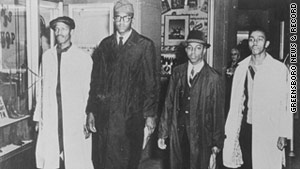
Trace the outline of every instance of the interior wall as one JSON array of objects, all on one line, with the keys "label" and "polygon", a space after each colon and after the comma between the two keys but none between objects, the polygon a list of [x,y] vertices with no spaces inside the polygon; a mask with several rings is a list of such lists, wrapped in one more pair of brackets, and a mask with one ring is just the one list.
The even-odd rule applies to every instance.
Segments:
[{"label": "interior wall", "polygon": [[[219,73],[224,74],[228,59],[230,49],[236,45],[236,35],[237,31],[236,24],[236,20],[237,8],[238,0],[228,0],[224,1],[216,0],[209,0],[205,2],[213,1],[214,5],[214,10],[213,8],[212,14],[214,22],[213,25],[213,29],[207,26],[207,29],[213,30],[213,41],[211,45],[213,45],[213,66]],[[204,22],[208,22],[209,15],[202,12],[205,1],[201,0],[197,7],[195,9],[196,12],[188,8],[183,9],[179,10],[170,10],[162,16],[162,53],[169,53],[170,49],[173,50],[173,47],[171,47],[164,45],[164,29],[165,24],[164,21],[164,15],[173,15],[171,14],[177,15],[188,14],[196,20],[203,20]],[[190,27],[192,28],[193,24],[190,21]],[[179,55],[185,54],[182,52],[179,51]],[[167,55],[165,57],[171,57],[173,56]],[[167,1],[171,3],[171,0]]]},{"label": "interior wall", "polygon": [[[134,21],[134,24],[139,24],[138,25],[136,25],[138,32],[154,41],[154,42],[156,49],[156,54],[158,58],[159,59],[160,59],[160,55],[161,41],[160,37],[161,25],[161,14],[160,16],[161,10],[161,0],[129,0],[132,4],[137,5],[138,9],[135,13],[135,17],[136,21]],[[68,4],[76,4],[81,3],[83,4],[88,3],[112,3],[116,2],[116,0],[112,1],[113,0],[64,0],[63,3],[67,5]],[[67,15],[68,13],[67,9],[65,9],[63,14]]]},{"label": "interior wall", "polygon": [[259,26],[264,28],[269,34],[270,45],[267,50],[275,59],[281,60],[285,57],[288,52],[289,48],[288,44],[289,34],[287,30],[290,28],[285,23],[284,41],[283,57],[281,54],[280,56],[280,22],[284,21],[286,23],[289,21],[289,0],[267,0],[263,1],[255,0],[238,0],[238,15],[235,17],[239,19],[237,24],[238,30],[245,30],[249,31],[253,26]]},{"label": "interior wall", "polygon": [[219,72],[223,74],[225,73],[225,69],[227,64],[227,59],[229,52],[229,46],[231,47],[235,41],[231,38],[236,38],[233,33],[236,30],[232,29],[228,29],[230,28],[234,28],[234,26],[229,27],[229,23],[233,23],[234,19],[233,18],[229,18],[229,16],[232,16],[235,9],[233,8],[235,0],[225,0],[227,1],[214,0],[215,5],[214,6],[214,27],[213,31],[214,35],[213,43],[214,47],[213,56],[213,64],[215,69]]},{"label": "interior wall", "polygon": [[141,34],[146,36],[152,40],[154,41],[156,48],[156,55],[158,56],[158,60],[160,63],[161,47],[161,38],[160,34],[161,28],[161,14],[160,16],[161,10],[161,0],[150,0],[152,1],[146,0],[139,0],[141,12]]},{"label": "interior wall", "polygon": [[[224,62],[227,64],[223,66],[226,67],[228,62],[232,60],[231,59],[230,53],[232,48],[236,47],[237,43],[237,24],[237,20],[236,15],[237,17],[238,0],[230,0],[229,2],[228,0],[229,5],[228,10],[228,18],[230,18],[228,21],[228,27],[227,31],[228,37],[228,41],[226,49],[226,53],[224,55]],[[225,72],[224,70],[223,72]]]},{"label": "interior wall", "polygon": [[[178,15],[189,14],[197,20],[198,18],[204,25],[207,20],[207,13],[205,16],[205,12],[201,12],[203,4],[198,4],[194,9],[190,8],[176,9],[172,9],[171,0],[166,0],[169,4],[171,8],[162,14],[161,10],[165,10],[161,8],[162,2],[161,0],[138,0],[139,5],[140,9],[139,13],[141,22],[140,24],[141,28],[140,33],[148,37],[154,41],[156,48],[156,52],[158,57],[160,58],[161,52],[163,53],[174,50],[174,46],[168,46],[164,45],[164,23],[165,15]],[[234,33],[229,33],[236,30],[228,28],[234,28],[234,26],[230,26],[229,18],[233,14],[227,11],[235,11],[233,7],[233,2],[237,3],[237,0],[230,0],[222,1],[214,0],[215,4],[214,15],[214,38],[213,43],[214,47],[213,58],[213,67],[217,69],[219,72],[223,72],[223,70],[226,65],[228,54],[228,48],[232,46],[236,41],[231,39],[233,39]],[[113,2],[110,0],[63,0],[64,4],[83,3],[106,3]],[[199,0],[196,2],[200,2],[204,3],[206,1]],[[191,22],[188,26],[192,27]],[[230,18],[231,20],[234,18]]]}]

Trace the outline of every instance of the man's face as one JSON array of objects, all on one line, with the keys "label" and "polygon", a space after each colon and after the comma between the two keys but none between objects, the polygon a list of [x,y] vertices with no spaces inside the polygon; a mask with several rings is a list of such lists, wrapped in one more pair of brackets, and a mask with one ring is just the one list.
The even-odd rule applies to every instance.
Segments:
[{"label": "man's face", "polygon": [[268,47],[270,42],[266,40],[266,38],[265,34],[261,31],[254,31],[250,34],[249,38],[249,42],[248,40],[249,47],[253,55],[257,55],[261,54],[265,52],[267,47]]},{"label": "man's face", "polygon": [[234,60],[234,62],[238,60],[239,58],[239,51],[235,49],[232,49],[231,52],[231,57],[233,62]]},{"label": "man's face", "polygon": [[70,42],[71,40],[71,31],[69,26],[64,23],[60,22],[57,22],[55,28],[54,32],[56,40],[58,44],[58,45],[62,45]]},{"label": "man's face", "polygon": [[191,42],[186,46],[185,50],[190,61],[193,65],[195,65],[199,63],[203,60],[203,58],[206,53],[206,48],[203,44],[195,42]]},{"label": "man's face", "polygon": [[120,13],[115,13],[114,20],[115,25],[117,30],[121,35],[127,32],[131,29],[132,19],[132,14],[128,14],[123,12],[118,12]]}]

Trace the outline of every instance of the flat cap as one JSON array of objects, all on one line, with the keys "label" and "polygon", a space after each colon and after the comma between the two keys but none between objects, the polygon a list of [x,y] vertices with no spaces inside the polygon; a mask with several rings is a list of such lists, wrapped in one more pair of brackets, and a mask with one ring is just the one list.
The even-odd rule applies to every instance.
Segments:
[{"label": "flat cap", "polygon": [[134,9],[132,3],[131,3],[127,0],[120,0],[116,2],[114,8],[114,12],[117,13],[122,12],[130,14],[133,14],[134,13]]},{"label": "flat cap", "polygon": [[50,20],[50,28],[54,30],[56,25],[56,23],[60,22],[64,23],[70,27],[70,29],[74,29],[75,28],[75,24],[74,20],[69,17],[65,16],[61,16],[63,17],[59,17],[55,19],[54,18],[51,22]]}]

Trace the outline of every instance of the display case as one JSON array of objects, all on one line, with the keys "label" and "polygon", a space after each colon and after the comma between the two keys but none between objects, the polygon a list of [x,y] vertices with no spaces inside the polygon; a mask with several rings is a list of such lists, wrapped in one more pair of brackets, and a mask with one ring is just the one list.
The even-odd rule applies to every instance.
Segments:
[{"label": "display case", "polygon": [[[37,78],[28,79],[36,74],[32,68],[32,61],[38,53],[38,48],[35,55],[33,51],[34,47],[38,43],[38,39],[34,41],[31,31],[38,30],[38,28],[34,29],[28,27],[28,25],[33,26],[31,20],[35,20],[31,6],[32,1],[20,0],[10,1],[12,0],[4,0],[0,2],[0,37],[1,41],[0,52],[0,168],[6,169],[17,168],[34,168],[34,152],[32,128],[33,128],[31,117],[32,117],[32,113],[30,111],[34,101],[29,95],[35,82],[32,80]],[[29,40],[29,35],[31,39]]]}]

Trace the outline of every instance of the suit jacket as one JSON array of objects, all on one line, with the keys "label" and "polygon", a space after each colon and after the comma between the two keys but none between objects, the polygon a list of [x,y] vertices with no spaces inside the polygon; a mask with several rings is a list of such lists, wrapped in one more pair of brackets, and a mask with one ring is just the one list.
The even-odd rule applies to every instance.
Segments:
[{"label": "suit jacket", "polygon": [[[209,159],[211,152],[211,147],[216,146],[222,148],[224,133],[223,129],[224,125],[224,114],[223,110],[224,106],[224,98],[223,81],[218,73],[206,63],[205,63],[202,69],[195,78],[190,90],[190,136],[191,169],[207,168],[209,163]],[[175,169],[180,169],[182,161],[181,153],[177,129],[178,122],[177,119],[179,111],[179,98],[185,87],[187,78],[187,70],[188,64],[186,63],[175,68],[170,80],[164,107],[159,127],[159,138],[169,138],[170,154],[170,168]]]}]

